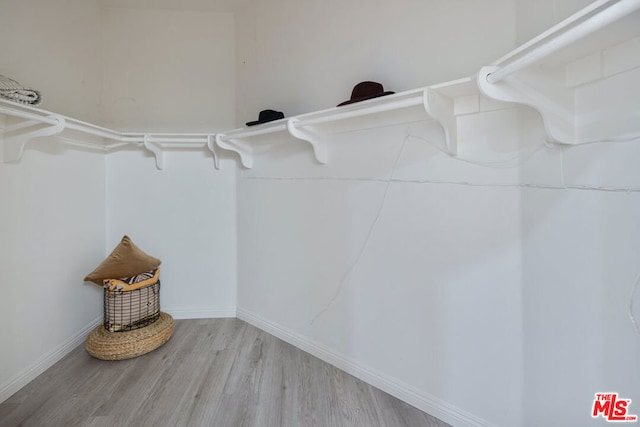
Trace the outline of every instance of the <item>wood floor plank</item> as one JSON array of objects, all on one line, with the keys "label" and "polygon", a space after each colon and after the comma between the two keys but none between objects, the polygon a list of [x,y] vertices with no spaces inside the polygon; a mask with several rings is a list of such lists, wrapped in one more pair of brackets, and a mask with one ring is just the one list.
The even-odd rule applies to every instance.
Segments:
[{"label": "wood floor plank", "polygon": [[86,426],[91,427],[146,426],[295,427],[422,427],[447,427],[445,423],[262,331],[239,319],[218,319],[178,320],[173,337],[163,346],[142,357],[121,361],[103,361],[91,358],[81,345],[56,364],[0,405],[0,427],[33,426]]}]

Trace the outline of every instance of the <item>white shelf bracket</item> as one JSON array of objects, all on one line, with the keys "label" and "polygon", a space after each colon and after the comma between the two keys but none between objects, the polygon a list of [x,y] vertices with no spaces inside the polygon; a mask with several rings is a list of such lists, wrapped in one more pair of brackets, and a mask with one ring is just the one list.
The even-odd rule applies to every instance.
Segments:
[{"label": "white shelf bracket", "polygon": [[[64,116],[52,115],[47,118],[47,122],[43,122],[35,120],[28,120],[5,128],[3,138],[3,156],[5,163],[14,163],[19,161],[23,156],[25,144],[34,138],[57,135],[65,129],[66,122]],[[23,129],[27,129],[35,127],[37,129],[27,130]],[[45,124],[47,127],[40,127]]]},{"label": "white shelf bracket", "polygon": [[288,132],[295,138],[309,143],[313,148],[314,157],[320,164],[327,164],[327,145],[322,134],[306,129],[301,129],[295,125],[301,121],[294,117],[292,117],[287,120],[286,124]]},{"label": "white shelf bracket", "polygon": [[157,170],[163,170],[164,166],[164,154],[161,146],[157,143],[151,141],[149,134],[144,134],[143,139],[143,143],[144,147],[154,155],[156,163]]},{"label": "white shelf bracket", "polygon": [[215,141],[215,135],[207,135],[207,147],[212,154],[213,155],[214,165],[215,169],[218,170],[220,169],[219,162],[219,157],[216,146]]},{"label": "white shelf bracket", "polygon": [[457,130],[457,119],[455,113],[453,100],[439,93],[431,88],[426,88],[423,93],[423,106],[428,116],[440,123],[444,130],[445,138],[445,143],[448,151],[451,155],[456,156],[458,151]]},{"label": "white shelf bracket", "polygon": [[[485,66],[478,72],[477,83],[481,92],[492,99],[529,106],[536,110],[541,115],[548,141],[566,144],[576,144],[575,119],[572,109],[561,102],[562,97],[558,94],[557,99],[552,99],[553,93],[545,94],[513,76],[508,76],[494,83],[490,82],[489,76],[500,68],[495,66]],[[564,89],[557,89],[558,93]]]},{"label": "white shelf bracket", "polygon": [[243,144],[229,136],[228,138],[225,134],[219,133],[215,135],[215,141],[217,145],[221,148],[231,151],[235,152],[239,155],[242,165],[246,168],[250,169],[253,165],[252,149],[249,144]]}]

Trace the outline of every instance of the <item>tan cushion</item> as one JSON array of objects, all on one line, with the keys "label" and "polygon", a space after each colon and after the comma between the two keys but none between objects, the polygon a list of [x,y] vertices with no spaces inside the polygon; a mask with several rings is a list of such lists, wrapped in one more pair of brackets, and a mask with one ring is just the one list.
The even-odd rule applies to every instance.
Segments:
[{"label": "tan cushion", "polygon": [[102,286],[105,279],[117,279],[137,275],[155,269],[161,264],[160,260],[145,253],[134,244],[129,237],[125,235],[121,241],[107,258],[93,271],[86,276],[84,280],[93,282]]}]

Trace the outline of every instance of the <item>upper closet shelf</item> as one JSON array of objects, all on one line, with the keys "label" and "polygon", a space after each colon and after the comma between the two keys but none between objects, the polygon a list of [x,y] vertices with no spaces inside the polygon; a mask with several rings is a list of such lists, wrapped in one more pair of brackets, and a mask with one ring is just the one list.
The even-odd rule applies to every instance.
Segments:
[{"label": "upper closet shelf", "polygon": [[216,143],[221,147],[238,153],[244,167],[251,168],[253,164],[253,151],[255,147],[270,144],[266,138],[256,138],[269,134],[286,133],[299,140],[309,144],[312,148],[315,159],[320,163],[325,164],[328,158],[327,141],[331,134],[431,119],[444,128],[444,141],[449,152],[455,155],[457,151],[456,115],[461,111],[459,104],[469,97],[480,96],[473,79],[468,78],[442,84],[398,93],[347,105],[299,115],[251,127],[242,128],[216,134]]},{"label": "upper closet shelf", "polygon": [[36,137],[55,136],[65,142],[107,152],[128,145],[141,146],[153,153],[158,168],[163,169],[165,148],[205,148],[212,152],[216,169],[218,165],[217,147],[237,152],[244,167],[252,168],[254,152],[269,147],[275,139],[268,137],[288,135],[310,146],[317,161],[325,164],[328,160],[327,142],[331,134],[427,120],[442,128],[444,143],[451,154],[456,155],[458,148],[458,120],[460,116],[525,105],[533,108],[541,114],[548,139],[557,143],[572,144],[640,138],[640,0],[598,0],[511,52],[490,66],[484,67],[472,78],[467,78],[398,93],[348,105],[299,115],[259,125],[216,133],[198,134],[122,133],[35,108],[0,100],[0,136],[4,141],[4,162],[19,161],[26,143]]},{"label": "upper closet shelf", "polygon": [[219,168],[217,152],[214,142],[215,134],[179,133],[123,133],[37,108],[0,99],[0,139],[3,143],[3,158],[5,163],[18,162],[23,156],[25,146],[31,139],[47,136],[54,136],[63,142],[72,145],[99,151],[108,152],[127,146],[136,146],[143,147],[154,155],[157,168],[162,170],[164,166],[164,150],[175,148],[208,148],[213,154],[215,167]]},{"label": "upper closet shelf", "polygon": [[478,86],[483,93],[494,99],[526,105],[535,109],[541,114],[549,141],[570,144],[577,144],[609,140],[632,140],[640,137],[639,103],[640,91],[640,0],[598,0],[536,37],[497,61],[493,65],[482,68],[477,76]]}]

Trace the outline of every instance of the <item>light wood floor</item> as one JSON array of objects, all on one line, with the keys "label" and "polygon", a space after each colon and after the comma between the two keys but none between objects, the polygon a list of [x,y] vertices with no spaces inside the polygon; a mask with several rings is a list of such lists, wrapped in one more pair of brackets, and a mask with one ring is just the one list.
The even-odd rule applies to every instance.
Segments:
[{"label": "light wood floor", "polygon": [[290,427],[385,426],[392,427],[449,426],[444,422],[424,413],[284,342],[238,319],[176,320],[176,329],[170,341],[152,353],[130,360],[111,362],[94,359],[80,346],[6,401],[0,405],[0,426],[221,426]]}]

